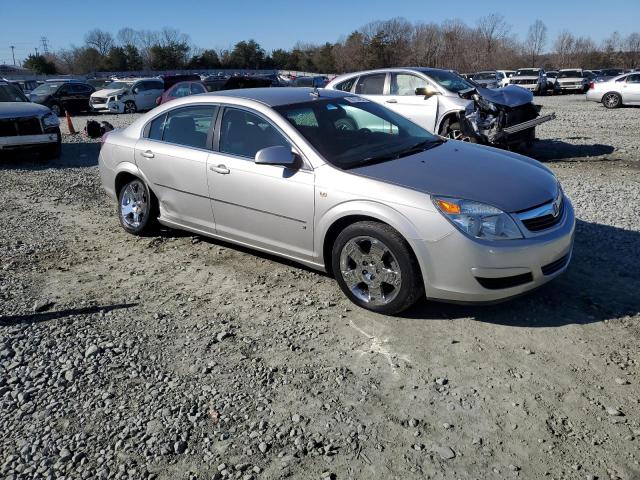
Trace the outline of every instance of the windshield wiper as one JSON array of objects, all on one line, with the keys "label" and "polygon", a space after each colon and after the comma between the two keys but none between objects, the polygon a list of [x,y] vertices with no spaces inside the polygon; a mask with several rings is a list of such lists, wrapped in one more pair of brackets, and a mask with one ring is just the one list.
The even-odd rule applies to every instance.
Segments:
[{"label": "windshield wiper", "polygon": [[442,144],[447,141],[441,137],[420,142],[397,152],[375,156],[368,157],[348,168],[351,168],[375,164],[397,159],[415,154],[429,149]]}]

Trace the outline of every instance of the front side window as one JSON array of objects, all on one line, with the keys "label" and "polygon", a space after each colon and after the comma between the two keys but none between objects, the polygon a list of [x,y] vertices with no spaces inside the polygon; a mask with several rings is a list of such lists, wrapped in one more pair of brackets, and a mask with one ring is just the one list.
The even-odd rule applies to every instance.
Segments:
[{"label": "front side window", "polygon": [[207,149],[207,138],[217,111],[217,106],[194,106],[180,108],[170,111],[165,115],[162,115],[151,122],[149,129],[148,138],[174,144],[190,147],[203,149]]},{"label": "front side window", "polygon": [[9,84],[2,84],[0,87],[0,102],[27,102],[29,101],[22,92],[18,88],[13,85]]},{"label": "front side window", "polygon": [[339,168],[348,169],[374,163],[399,159],[440,143],[440,139],[407,119],[384,107],[360,97],[351,96],[342,98],[321,100],[275,107],[328,162]]},{"label": "front side window", "polygon": [[386,73],[378,73],[380,74],[363,75],[359,80],[356,86],[356,91],[355,93],[363,95],[382,95],[383,93]]},{"label": "front side window", "polygon": [[289,146],[290,144],[276,128],[260,116],[251,113],[247,111],[233,108],[226,108],[223,115],[220,128],[220,152],[253,159],[258,151],[264,148],[275,146]]},{"label": "front side window", "polygon": [[423,88],[428,87],[427,81],[415,75],[403,73],[392,73],[390,93],[391,95],[406,96],[414,96],[415,94],[416,88]]}]

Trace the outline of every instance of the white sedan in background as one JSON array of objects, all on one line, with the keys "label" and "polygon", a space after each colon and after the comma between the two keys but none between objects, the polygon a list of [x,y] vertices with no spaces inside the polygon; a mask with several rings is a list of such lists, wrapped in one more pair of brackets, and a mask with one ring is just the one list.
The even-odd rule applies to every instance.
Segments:
[{"label": "white sedan in background", "polygon": [[590,82],[586,97],[590,101],[600,102],[607,108],[611,109],[619,107],[623,105],[640,105],[640,73],[632,73],[619,76],[604,82]]}]

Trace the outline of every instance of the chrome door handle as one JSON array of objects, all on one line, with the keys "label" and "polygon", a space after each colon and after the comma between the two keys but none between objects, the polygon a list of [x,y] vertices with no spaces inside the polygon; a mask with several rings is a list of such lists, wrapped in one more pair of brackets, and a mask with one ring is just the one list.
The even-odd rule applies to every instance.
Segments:
[{"label": "chrome door handle", "polygon": [[209,167],[211,171],[213,171],[220,174],[228,174],[231,172],[230,171],[225,165],[221,164],[220,165],[214,166],[213,165]]},{"label": "chrome door handle", "polygon": [[396,99],[390,99],[385,102],[387,103],[398,103]]},{"label": "chrome door handle", "polygon": [[154,158],[154,153],[152,151],[148,150],[141,153],[142,156],[148,158]]}]

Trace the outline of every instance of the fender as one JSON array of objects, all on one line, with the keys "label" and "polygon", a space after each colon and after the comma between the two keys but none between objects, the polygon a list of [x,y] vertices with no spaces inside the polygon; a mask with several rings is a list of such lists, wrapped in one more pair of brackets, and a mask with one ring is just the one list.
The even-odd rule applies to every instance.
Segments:
[{"label": "fender", "polygon": [[459,120],[460,114],[464,114],[464,110],[462,110],[458,108],[452,108],[454,109],[450,109],[437,118],[439,118],[437,122],[436,127],[433,133],[437,135],[439,135],[440,130],[442,123],[449,115],[454,114]]},{"label": "fender", "polygon": [[318,263],[325,265],[323,246],[327,233],[333,224],[343,218],[350,216],[366,216],[376,219],[389,225],[398,231],[410,245],[419,262],[423,278],[426,282],[427,274],[426,266],[420,258],[426,258],[418,253],[424,248],[424,243],[415,225],[402,213],[389,205],[370,200],[355,200],[339,203],[323,213],[321,218],[317,219],[314,235],[314,243],[318,256]]}]

